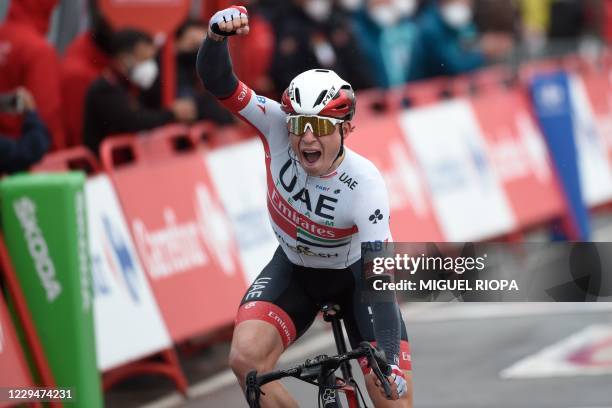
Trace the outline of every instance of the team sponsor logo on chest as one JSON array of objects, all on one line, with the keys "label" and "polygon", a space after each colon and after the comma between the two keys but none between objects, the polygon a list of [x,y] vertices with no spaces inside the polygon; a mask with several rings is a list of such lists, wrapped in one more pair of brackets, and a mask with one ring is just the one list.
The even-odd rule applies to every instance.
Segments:
[{"label": "team sponsor logo on chest", "polygon": [[[338,199],[316,192],[315,192],[313,197],[308,188],[297,189],[297,176],[288,174],[287,171],[292,165],[291,160],[288,160],[281,169],[279,175],[279,183],[285,191],[290,194],[292,200],[296,202],[301,201],[306,205],[308,212],[312,212],[314,207],[314,214],[326,220],[334,220],[334,213]],[[322,188],[317,189],[321,190]]]}]

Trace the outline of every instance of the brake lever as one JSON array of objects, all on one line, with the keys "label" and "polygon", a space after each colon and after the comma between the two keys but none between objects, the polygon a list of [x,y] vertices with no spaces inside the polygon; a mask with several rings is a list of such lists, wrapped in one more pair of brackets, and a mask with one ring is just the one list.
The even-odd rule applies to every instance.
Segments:
[{"label": "brake lever", "polygon": [[[382,371],[378,363],[379,360],[384,362],[384,358],[379,355],[377,357],[377,351],[373,348],[371,344],[366,342],[367,346],[367,356],[368,364],[372,370],[372,371],[381,383],[383,387],[385,394],[387,398],[391,398],[392,394],[390,385],[388,380],[386,376]],[[386,364],[387,372],[391,368]]]},{"label": "brake lever", "polygon": [[245,381],[245,396],[249,405],[249,408],[260,408],[260,403],[259,403],[262,392],[257,381],[257,371],[253,370],[247,374]]},{"label": "brake lever", "polygon": [[[369,364],[372,369],[372,370],[381,383],[383,387],[385,394],[387,398],[391,398],[392,394],[388,379],[387,378],[382,372],[377,363],[376,363],[375,367],[370,361]],[[374,357],[371,361],[375,361]]]}]

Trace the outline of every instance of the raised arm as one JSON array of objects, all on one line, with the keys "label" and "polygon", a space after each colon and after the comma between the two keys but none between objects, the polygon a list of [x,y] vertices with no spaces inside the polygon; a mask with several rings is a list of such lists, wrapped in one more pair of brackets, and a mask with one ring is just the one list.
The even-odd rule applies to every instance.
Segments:
[{"label": "raised arm", "polygon": [[[267,147],[273,151],[277,149],[287,149],[287,140],[285,114],[278,103],[265,97],[256,95],[255,92],[237,78],[233,70],[226,37],[237,34],[246,35],[249,31],[247,10],[240,6],[233,6],[215,13],[209,23],[208,35],[199,50],[196,65],[197,72],[204,85],[219,101],[225,107],[255,128]],[[278,129],[284,130],[284,136]],[[270,131],[276,129],[275,133]]]},{"label": "raised arm", "polygon": [[233,71],[232,65],[227,42],[227,37],[236,34],[247,34],[249,30],[247,10],[243,7],[234,6],[218,12],[211,18],[207,37],[201,46],[198,55],[196,64],[197,72],[205,87],[209,91],[219,99],[225,99],[230,97],[238,86],[239,82]]}]

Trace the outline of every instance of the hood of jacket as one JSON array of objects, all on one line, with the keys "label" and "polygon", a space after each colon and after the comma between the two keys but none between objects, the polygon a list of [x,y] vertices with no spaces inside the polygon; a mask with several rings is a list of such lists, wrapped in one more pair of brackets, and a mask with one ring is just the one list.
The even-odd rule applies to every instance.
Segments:
[{"label": "hood of jacket", "polygon": [[6,20],[13,22],[19,22],[30,26],[43,36],[46,36],[49,26],[51,15],[59,0],[11,0],[9,11]]}]

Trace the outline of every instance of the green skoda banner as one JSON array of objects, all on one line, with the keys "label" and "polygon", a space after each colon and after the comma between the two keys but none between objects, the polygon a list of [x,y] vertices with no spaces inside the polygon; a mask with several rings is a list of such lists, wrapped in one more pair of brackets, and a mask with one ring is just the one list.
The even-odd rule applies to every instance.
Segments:
[{"label": "green skoda banner", "polygon": [[72,389],[75,404],[68,405],[91,408],[103,407],[100,377],[96,364],[96,355],[94,339],[91,280],[88,252],[86,213],[84,190],[85,176],[80,173],[58,174],[23,174],[4,179],[0,184],[1,220],[7,246],[20,284],[57,385]]}]

